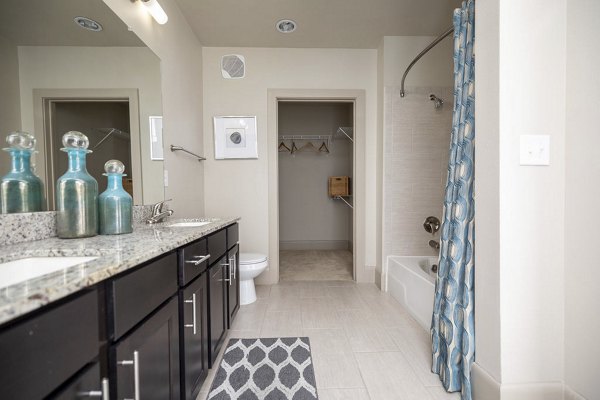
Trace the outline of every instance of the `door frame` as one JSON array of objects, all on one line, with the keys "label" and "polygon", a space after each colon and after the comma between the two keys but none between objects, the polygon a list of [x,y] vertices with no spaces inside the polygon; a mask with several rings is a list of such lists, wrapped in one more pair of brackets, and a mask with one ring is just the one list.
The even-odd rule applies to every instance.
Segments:
[{"label": "door frame", "polygon": [[268,155],[269,249],[269,268],[272,282],[279,282],[279,176],[277,143],[278,145],[278,102],[283,101],[333,102],[346,102],[354,104],[353,186],[353,279],[358,282],[372,282],[372,273],[366,266],[365,260],[366,248],[365,232],[366,220],[365,206],[366,196],[366,140],[365,136],[366,126],[366,90],[338,89],[268,89],[268,120],[267,133]]},{"label": "door frame", "polygon": [[[49,150],[50,143],[46,139],[51,133],[52,120],[51,105],[56,102],[81,102],[92,101],[97,102],[126,101],[129,105],[129,113],[131,157],[132,169],[130,173],[134,183],[133,188],[133,194],[134,204],[143,204],[141,149],[138,89],[33,89],[34,130],[39,144],[39,148],[45,150],[36,155],[37,172],[43,182],[47,183],[48,177],[52,176],[52,154]],[[54,185],[45,183],[44,188],[48,210],[54,210]]]}]

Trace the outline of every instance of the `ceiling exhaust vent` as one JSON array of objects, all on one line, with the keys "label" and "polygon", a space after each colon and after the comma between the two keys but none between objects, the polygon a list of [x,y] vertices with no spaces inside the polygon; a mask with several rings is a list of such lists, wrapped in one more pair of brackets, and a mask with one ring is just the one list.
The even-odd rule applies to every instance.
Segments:
[{"label": "ceiling exhaust vent", "polygon": [[245,77],[245,58],[241,55],[236,55],[232,54],[223,56],[221,62],[221,70],[223,78],[230,79],[240,79]]}]

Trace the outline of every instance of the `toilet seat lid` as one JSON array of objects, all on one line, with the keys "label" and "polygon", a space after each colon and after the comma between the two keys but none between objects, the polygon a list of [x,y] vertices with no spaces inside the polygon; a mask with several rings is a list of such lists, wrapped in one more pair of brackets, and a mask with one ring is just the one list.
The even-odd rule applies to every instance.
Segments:
[{"label": "toilet seat lid", "polygon": [[240,264],[255,264],[263,262],[267,260],[267,256],[263,254],[255,253],[241,253],[240,256]]}]

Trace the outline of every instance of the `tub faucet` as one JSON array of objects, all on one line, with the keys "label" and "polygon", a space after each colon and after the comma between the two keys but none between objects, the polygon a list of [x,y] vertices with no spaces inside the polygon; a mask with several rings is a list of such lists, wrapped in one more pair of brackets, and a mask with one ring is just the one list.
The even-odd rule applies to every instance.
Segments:
[{"label": "tub faucet", "polygon": [[438,241],[434,240],[430,240],[428,243],[430,247],[431,247],[436,250],[438,250],[440,249],[440,245]]},{"label": "tub faucet", "polygon": [[148,224],[152,224],[162,222],[166,217],[171,216],[174,212],[173,210],[169,210],[163,211],[163,207],[166,202],[173,200],[169,199],[167,200],[161,201],[157,203],[152,206],[152,216],[146,221]]}]

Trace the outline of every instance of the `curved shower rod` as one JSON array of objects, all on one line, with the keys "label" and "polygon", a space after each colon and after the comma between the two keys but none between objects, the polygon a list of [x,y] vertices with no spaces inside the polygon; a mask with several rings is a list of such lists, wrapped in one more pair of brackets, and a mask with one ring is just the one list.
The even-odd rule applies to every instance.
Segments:
[{"label": "curved shower rod", "polygon": [[439,36],[422,51],[421,51],[409,65],[403,75],[401,82],[401,87],[400,96],[404,98],[405,94],[404,85],[406,77],[408,73],[417,61],[430,50],[434,47],[441,41],[455,31],[453,26]]}]

